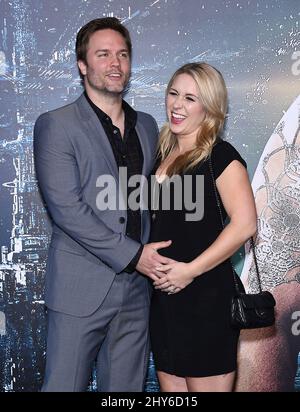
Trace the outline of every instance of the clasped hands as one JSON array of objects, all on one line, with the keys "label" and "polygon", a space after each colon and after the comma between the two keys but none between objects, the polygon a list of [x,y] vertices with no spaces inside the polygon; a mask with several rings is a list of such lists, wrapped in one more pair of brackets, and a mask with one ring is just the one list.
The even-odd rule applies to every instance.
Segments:
[{"label": "clasped hands", "polygon": [[158,289],[169,294],[177,293],[183,289],[194,280],[194,276],[192,275],[189,263],[179,262],[163,256],[158,253],[159,249],[165,248],[170,246],[172,242],[170,241],[163,241],[161,242],[156,242],[150,243],[144,246],[143,251],[137,266],[137,270],[152,279],[155,289]]}]

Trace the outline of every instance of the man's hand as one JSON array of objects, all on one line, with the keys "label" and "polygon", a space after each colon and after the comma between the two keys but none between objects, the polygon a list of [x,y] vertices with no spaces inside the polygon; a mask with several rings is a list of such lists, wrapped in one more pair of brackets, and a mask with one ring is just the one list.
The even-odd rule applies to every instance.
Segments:
[{"label": "man's hand", "polygon": [[145,245],[141,256],[136,267],[138,271],[155,281],[158,280],[166,274],[162,271],[155,270],[157,266],[162,267],[174,261],[173,260],[162,256],[157,252],[160,249],[165,248],[170,246],[172,242],[171,240],[168,241],[154,242]]}]

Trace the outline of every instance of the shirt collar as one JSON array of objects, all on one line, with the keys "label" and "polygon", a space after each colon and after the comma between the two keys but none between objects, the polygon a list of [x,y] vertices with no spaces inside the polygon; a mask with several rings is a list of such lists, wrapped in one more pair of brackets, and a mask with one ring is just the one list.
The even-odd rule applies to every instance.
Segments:
[{"label": "shirt collar", "polygon": [[[122,100],[122,107],[124,111],[125,115],[125,128],[127,129],[135,128],[137,120],[137,112],[124,100]],[[87,100],[98,117],[101,121],[108,121],[112,124],[111,119],[108,115],[92,102],[85,90],[84,94]]]}]

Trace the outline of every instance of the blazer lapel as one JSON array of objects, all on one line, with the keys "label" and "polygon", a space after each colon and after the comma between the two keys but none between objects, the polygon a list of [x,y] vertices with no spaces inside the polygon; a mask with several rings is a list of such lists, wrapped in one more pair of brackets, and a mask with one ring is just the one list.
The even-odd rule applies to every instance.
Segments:
[{"label": "blazer lapel", "polygon": [[141,235],[143,240],[145,241],[147,240],[148,232],[144,230],[148,227],[147,224],[148,221],[143,211],[148,210],[148,180],[147,178],[152,169],[152,155],[150,143],[147,134],[146,130],[143,124],[139,121],[137,121],[136,128],[137,133],[141,146],[143,153],[144,158],[142,174],[143,176],[141,182],[141,188],[140,186],[141,194],[140,200],[141,214],[141,225],[142,231]]},{"label": "blazer lapel", "polygon": [[[103,153],[107,160],[109,165],[114,173],[115,177],[118,177],[118,169],[112,149],[110,143],[102,126],[99,120],[83,94],[82,94],[76,102],[82,122],[83,122],[88,130],[88,134],[98,141],[101,146]],[[147,176],[150,171],[151,165],[151,149],[149,141],[147,137],[147,133],[142,123],[137,119],[136,129],[143,153],[144,158],[142,174]]]},{"label": "blazer lapel", "polygon": [[78,108],[81,116],[81,119],[87,130],[88,135],[97,141],[101,147],[101,151],[103,152],[103,155],[106,159],[111,171],[117,179],[119,174],[117,164],[109,141],[103,128],[101,123],[97,117],[97,116],[83,94],[82,94],[77,101]]},{"label": "blazer lapel", "polygon": [[142,123],[138,120],[137,119],[136,129],[143,153],[144,158],[142,174],[147,177],[150,171],[151,163],[151,149],[149,141],[147,137],[147,133]]}]

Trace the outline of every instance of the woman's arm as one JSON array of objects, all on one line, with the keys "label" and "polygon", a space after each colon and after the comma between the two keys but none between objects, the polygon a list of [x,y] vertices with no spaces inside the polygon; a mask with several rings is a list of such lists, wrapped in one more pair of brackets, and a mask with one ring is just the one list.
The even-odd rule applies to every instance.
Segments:
[{"label": "woman's arm", "polygon": [[239,161],[235,160],[228,165],[228,166],[216,181],[217,187],[225,209],[229,217],[230,221],[212,245],[190,263],[190,267],[193,274],[197,276],[212,269],[234,254],[256,231],[256,222],[257,218],[254,197],[246,169]]},{"label": "woman's arm", "polygon": [[164,289],[169,288],[171,284],[180,290],[189,284],[196,277],[212,269],[234,254],[246,240],[256,232],[256,220],[257,218],[254,197],[246,169],[239,161],[233,160],[216,180],[217,187],[225,209],[229,217],[230,222],[211,245],[195,259],[189,263],[175,262],[161,268],[159,270],[168,271],[168,275],[153,284],[160,289]]}]

